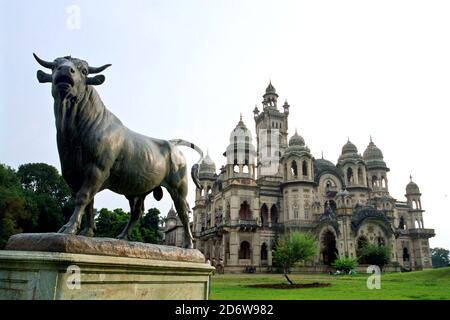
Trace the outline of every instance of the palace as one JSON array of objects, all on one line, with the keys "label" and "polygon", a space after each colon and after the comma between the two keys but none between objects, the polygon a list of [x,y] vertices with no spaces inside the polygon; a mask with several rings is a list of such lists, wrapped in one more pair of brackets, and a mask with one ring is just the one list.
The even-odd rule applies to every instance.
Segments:
[{"label": "palace", "polygon": [[[222,272],[242,272],[253,269],[259,272],[270,271],[272,266],[272,252],[275,241],[280,234],[294,230],[311,232],[316,235],[321,250],[313,262],[302,265],[303,271],[326,272],[339,253],[354,258],[365,243],[388,246],[392,249],[390,270],[418,270],[432,267],[428,238],[434,237],[434,230],[424,228],[421,194],[418,185],[411,180],[406,187],[406,201],[398,201],[389,194],[388,169],[382,152],[371,139],[362,156],[349,140],[342,148],[342,152],[336,164],[323,158],[314,158],[302,137],[296,132],[288,139],[288,119],[290,106],[286,101],[282,106],[283,112],[277,108],[278,94],[270,82],[263,97],[262,112],[255,106],[254,113],[257,147],[252,144],[252,134],[241,119],[231,133],[230,142],[224,154],[228,161],[217,173],[215,164],[208,154],[202,161],[199,172],[202,189],[197,189],[192,228],[196,239],[195,246]],[[180,229],[177,225],[175,213],[172,209],[168,216],[170,227],[165,234],[169,244],[179,245],[181,237]]]}]

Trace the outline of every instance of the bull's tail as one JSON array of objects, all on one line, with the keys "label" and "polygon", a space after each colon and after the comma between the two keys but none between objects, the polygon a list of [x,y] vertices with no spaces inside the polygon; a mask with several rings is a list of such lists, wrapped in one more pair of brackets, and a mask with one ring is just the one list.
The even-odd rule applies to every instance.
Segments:
[{"label": "bull's tail", "polygon": [[172,139],[174,140],[169,140],[170,143],[176,146],[185,146],[193,149],[199,153],[200,154],[200,158],[198,162],[192,166],[191,171],[191,176],[193,180],[193,181],[197,188],[201,189],[202,187],[200,183],[199,176],[199,170],[200,162],[202,161],[203,157],[203,152],[199,147],[192,143],[185,140],[179,139]]}]

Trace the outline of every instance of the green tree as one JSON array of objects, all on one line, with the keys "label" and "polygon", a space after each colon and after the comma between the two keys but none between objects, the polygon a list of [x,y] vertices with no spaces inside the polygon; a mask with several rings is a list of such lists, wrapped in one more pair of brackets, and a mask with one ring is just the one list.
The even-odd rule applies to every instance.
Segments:
[{"label": "green tree", "polygon": [[351,257],[346,257],[342,255],[340,255],[332,264],[332,266],[336,269],[345,273],[348,273],[356,268],[357,264],[357,258]]},{"label": "green tree", "polygon": [[[96,226],[95,237],[103,237],[114,238],[118,236],[128,223],[130,215],[126,212],[119,208],[112,211],[102,207],[96,219]],[[141,233],[141,218],[134,229],[129,237],[130,241],[144,242],[144,239]]]},{"label": "green tree", "polygon": [[14,170],[7,166],[0,164],[0,249],[3,249],[7,241],[11,235],[22,232],[31,223],[29,223],[31,216],[26,209],[26,202],[22,191],[20,182]]},{"label": "green tree", "polygon": [[26,201],[26,210],[32,214],[31,232],[56,232],[72,214],[74,207],[73,195],[70,189],[56,168],[50,165],[43,163],[22,164],[17,171],[17,175],[20,180],[23,191]]},{"label": "green tree", "polygon": [[318,247],[314,236],[308,233],[293,232],[284,235],[280,238],[276,246],[273,256],[274,262],[282,267],[284,275],[290,284],[294,284],[293,283],[288,276],[289,271],[296,263],[309,260],[318,252]]},{"label": "green tree", "polygon": [[140,227],[139,227],[143,242],[148,243],[159,243],[161,239],[161,236],[159,232],[160,216],[160,211],[156,208],[151,208],[141,219],[140,223]]},{"label": "green tree", "polygon": [[390,249],[386,246],[381,245],[381,246],[370,244],[365,244],[358,253],[360,254],[359,259],[360,263],[368,264],[373,265],[377,265],[382,271],[384,266],[388,264],[390,260],[391,253]]},{"label": "green tree", "polygon": [[432,260],[432,264],[434,268],[437,268],[450,266],[450,251],[446,249],[442,248],[432,248],[431,250]]}]

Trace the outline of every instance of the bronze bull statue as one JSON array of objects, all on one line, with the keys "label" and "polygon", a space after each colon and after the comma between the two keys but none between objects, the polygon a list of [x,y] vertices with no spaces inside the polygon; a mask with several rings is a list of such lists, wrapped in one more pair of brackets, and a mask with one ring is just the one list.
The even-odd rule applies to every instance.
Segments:
[{"label": "bronze bull statue", "polygon": [[[80,234],[93,237],[95,228],[93,208],[95,195],[102,190],[108,189],[125,196],[129,202],[131,216],[127,225],[117,238],[126,240],[144,211],[144,200],[147,195],[153,192],[155,199],[160,200],[163,194],[161,187],[165,187],[171,197],[184,228],[184,248],[193,248],[193,240],[189,224],[188,212],[190,211],[186,198],[188,190],[188,183],[186,163],[183,155],[175,145],[191,146],[203,156],[200,149],[194,145],[183,140],[165,141],[144,136],[129,129],[111,112],[104,105],[93,86],[102,84],[105,80],[104,75],[88,76],[102,72],[111,64],[96,68],[89,66],[87,62],[70,56],[58,58],[51,62],[45,61],[33,54],[38,63],[42,66],[52,70],[51,75],[39,70],[37,76],[39,83],[52,83],[52,95],[54,99],[54,111],[57,134],[57,143],[63,177],[75,194],[75,209],[70,219],[59,231],[60,233],[78,234],[83,214],[87,213],[87,225]],[[201,188],[198,178],[198,163],[192,167],[191,174],[197,187]]]}]

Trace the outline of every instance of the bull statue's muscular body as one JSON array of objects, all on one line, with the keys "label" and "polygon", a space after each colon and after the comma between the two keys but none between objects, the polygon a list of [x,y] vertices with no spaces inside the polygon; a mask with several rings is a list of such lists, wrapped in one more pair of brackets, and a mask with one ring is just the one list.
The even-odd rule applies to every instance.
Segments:
[{"label": "bull statue's muscular body", "polygon": [[[93,211],[94,197],[100,191],[106,189],[125,195],[129,202],[131,215],[129,222],[118,238],[127,239],[135,225],[144,211],[144,198],[152,192],[158,201],[162,196],[162,187],[166,188],[173,201],[184,228],[184,247],[192,249],[192,236],[189,226],[188,213],[190,209],[186,199],[188,188],[187,170],[184,156],[175,145],[187,145],[201,152],[197,147],[182,140],[165,141],[144,136],[129,129],[112,113],[104,105],[93,86],[102,84],[106,78],[102,75],[88,78],[89,74],[101,72],[110,65],[97,68],[89,67],[85,61],[69,57],[58,58],[52,62],[43,61],[35,55],[36,60],[44,67],[52,69],[51,75],[38,70],[37,77],[41,83],[52,82],[52,94],[54,98],[54,110],[57,133],[57,142],[63,177],[76,195],[74,212],[68,223],[58,231],[69,234],[77,234],[85,211],[88,216],[88,224],[81,234],[88,236],[94,236],[95,225]],[[195,184],[200,187],[197,174],[198,165],[194,165],[191,171]]]}]

